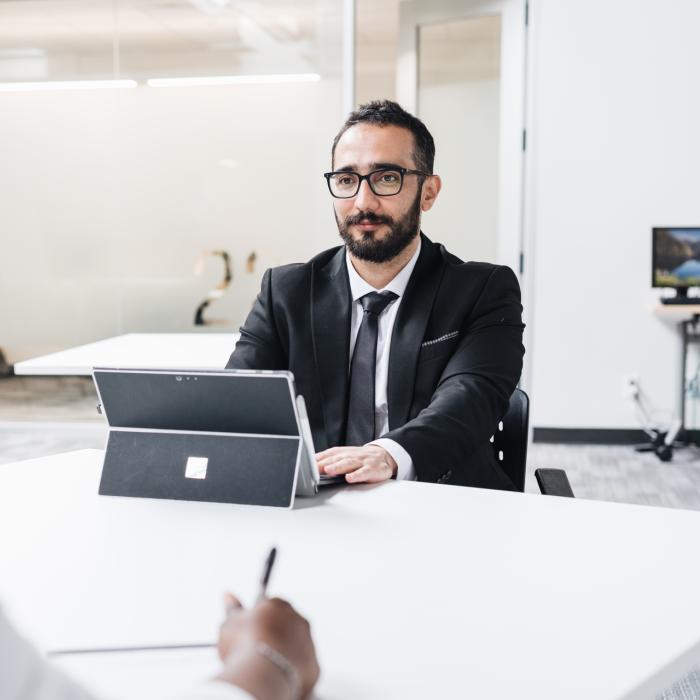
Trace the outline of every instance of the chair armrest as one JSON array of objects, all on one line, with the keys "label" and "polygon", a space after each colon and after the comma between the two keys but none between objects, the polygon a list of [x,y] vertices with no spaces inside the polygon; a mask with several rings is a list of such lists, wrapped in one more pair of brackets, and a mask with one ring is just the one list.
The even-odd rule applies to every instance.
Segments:
[{"label": "chair armrest", "polygon": [[540,491],[544,495],[548,495],[564,497],[575,497],[565,471],[561,469],[555,469],[541,468],[535,470],[535,474]]}]

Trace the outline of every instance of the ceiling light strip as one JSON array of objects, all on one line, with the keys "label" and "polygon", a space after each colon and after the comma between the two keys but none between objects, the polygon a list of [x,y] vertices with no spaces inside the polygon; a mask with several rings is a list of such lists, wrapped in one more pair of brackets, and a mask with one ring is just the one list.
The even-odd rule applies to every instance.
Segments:
[{"label": "ceiling light strip", "polygon": [[321,76],[316,73],[305,73],[301,74],[267,74],[191,77],[169,78],[152,78],[147,80],[146,84],[151,87],[211,86],[216,85],[257,84],[294,83],[309,82],[320,82]]}]

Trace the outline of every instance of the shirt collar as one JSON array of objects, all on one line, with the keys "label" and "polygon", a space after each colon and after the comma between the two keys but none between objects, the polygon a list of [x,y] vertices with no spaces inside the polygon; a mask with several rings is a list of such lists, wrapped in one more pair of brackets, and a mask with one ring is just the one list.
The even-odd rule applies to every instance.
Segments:
[{"label": "shirt collar", "polygon": [[399,272],[383,289],[377,290],[365,281],[358,273],[353,266],[347,251],[345,256],[348,273],[351,292],[353,301],[356,301],[368,293],[379,291],[379,292],[390,291],[396,294],[399,298],[403,295],[420,253],[422,243],[419,237],[419,244],[413,256],[408,262]]}]

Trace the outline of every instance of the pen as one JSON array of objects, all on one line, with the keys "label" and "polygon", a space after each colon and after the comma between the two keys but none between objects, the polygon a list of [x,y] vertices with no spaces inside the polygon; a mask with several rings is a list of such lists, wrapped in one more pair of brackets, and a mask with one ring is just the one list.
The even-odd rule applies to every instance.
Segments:
[{"label": "pen", "polygon": [[260,588],[257,600],[258,603],[266,598],[267,588],[273,566],[276,556],[276,547],[272,547],[266,559],[260,583]]}]

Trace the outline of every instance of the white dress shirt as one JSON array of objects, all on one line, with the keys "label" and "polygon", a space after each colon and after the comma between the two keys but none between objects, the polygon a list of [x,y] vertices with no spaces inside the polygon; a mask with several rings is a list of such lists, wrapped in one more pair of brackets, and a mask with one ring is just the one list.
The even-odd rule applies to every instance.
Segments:
[{"label": "white dress shirt", "polygon": [[391,338],[396,317],[408,282],[420,253],[421,244],[419,239],[419,245],[413,256],[400,272],[382,289],[378,290],[367,283],[357,272],[352,264],[350,257],[346,252],[346,261],[352,298],[350,345],[350,362],[352,357],[356,340],[364,313],[359,299],[368,293],[390,291],[397,295],[398,299],[390,303],[379,316],[375,379],[375,435],[380,437],[370,443],[378,445],[387,451],[397,463],[397,479],[412,480],[416,478],[415,471],[411,457],[403,447],[393,440],[381,438],[389,429],[388,401],[387,396],[388,374]]},{"label": "white dress shirt", "polygon": [[[5,700],[95,700],[94,696],[86,691],[46,661],[31,644],[19,636],[0,610],[0,699]],[[252,696],[241,689],[220,681],[211,681],[203,683],[190,691],[177,696],[177,700],[255,700]]]}]

